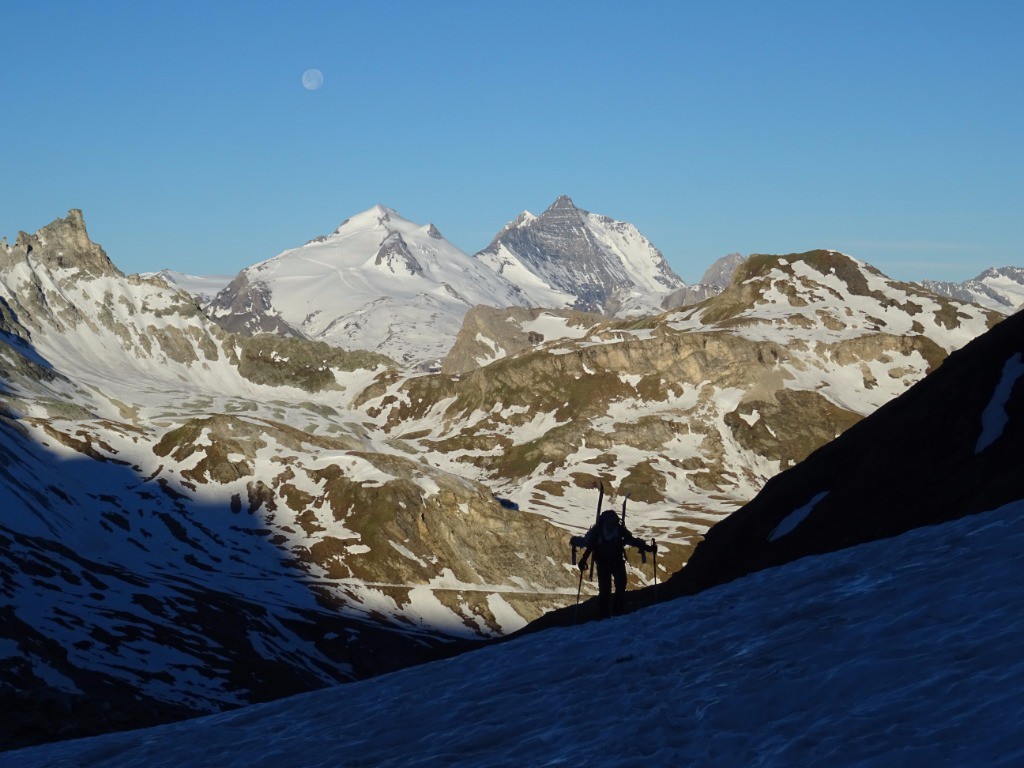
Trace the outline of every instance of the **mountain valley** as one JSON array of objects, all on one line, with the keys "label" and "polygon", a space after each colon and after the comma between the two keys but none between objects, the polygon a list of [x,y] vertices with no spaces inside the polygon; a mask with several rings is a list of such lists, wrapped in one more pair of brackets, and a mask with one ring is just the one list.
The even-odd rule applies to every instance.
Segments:
[{"label": "mountain valley", "polygon": [[[659,302],[645,314],[632,314],[633,294],[601,292],[599,279],[577,294],[550,275],[544,291],[562,291],[562,304],[544,308],[520,281],[493,282],[486,258],[503,260],[510,275],[542,261],[547,212],[506,228],[487,258],[463,255],[433,228],[414,225],[382,206],[352,218],[331,235],[244,271],[207,306],[155,277],[122,274],[88,236],[80,210],[0,250],[0,472],[7,501],[1,527],[6,622],[0,631],[5,705],[35,701],[18,727],[30,734],[58,712],[74,712],[66,736],[103,727],[87,713],[101,699],[114,711],[101,720],[129,726],[235,706],[367,676],[510,632],[576,600],[577,582],[567,540],[591,524],[599,482],[627,512],[633,533],[660,542],[657,564],[630,563],[631,585],[643,587],[678,572],[710,527],[750,501],[780,472],[795,466],[939,368],[946,357],[999,323],[1004,314],[889,279],[865,263],[832,251],[738,259],[727,265],[731,280],[697,303],[662,310],[661,302],[684,287],[656,268],[660,254],[632,229],[558,199],[550,219],[582,222],[589,260],[608,255],[609,231],[645,254],[626,274]],[[338,314],[337,291],[321,287],[331,273],[369,302]],[[378,291],[398,285],[385,307]]]}]

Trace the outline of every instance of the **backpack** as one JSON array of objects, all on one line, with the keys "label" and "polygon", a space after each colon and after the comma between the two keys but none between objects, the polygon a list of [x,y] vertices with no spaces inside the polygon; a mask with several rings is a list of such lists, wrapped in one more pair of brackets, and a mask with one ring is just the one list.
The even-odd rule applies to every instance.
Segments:
[{"label": "backpack", "polygon": [[606,510],[601,516],[597,525],[593,530],[592,547],[596,556],[603,560],[614,559],[615,555],[624,556],[624,532],[618,517],[614,511]]}]

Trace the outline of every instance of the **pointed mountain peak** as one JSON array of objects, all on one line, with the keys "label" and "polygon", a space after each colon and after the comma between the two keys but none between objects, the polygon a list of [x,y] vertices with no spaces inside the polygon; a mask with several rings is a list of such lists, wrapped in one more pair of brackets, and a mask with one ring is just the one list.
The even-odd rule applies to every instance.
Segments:
[{"label": "pointed mountain peak", "polygon": [[579,210],[569,196],[565,195],[561,195],[550,205],[547,211],[560,210]]},{"label": "pointed mountain peak", "polygon": [[368,229],[381,226],[387,229],[389,223],[396,219],[403,222],[402,217],[393,209],[380,204],[376,204],[370,208],[345,219],[332,234],[339,234],[344,228],[353,227],[360,229]]}]

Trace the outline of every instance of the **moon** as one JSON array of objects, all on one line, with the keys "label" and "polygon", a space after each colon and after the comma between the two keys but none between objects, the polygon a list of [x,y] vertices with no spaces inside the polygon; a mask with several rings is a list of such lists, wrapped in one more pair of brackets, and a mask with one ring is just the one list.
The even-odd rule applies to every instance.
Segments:
[{"label": "moon", "polygon": [[313,91],[318,89],[323,85],[324,79],[323,73],[317,69],[307,69],[302,76],[302,83],[305,89]]}]

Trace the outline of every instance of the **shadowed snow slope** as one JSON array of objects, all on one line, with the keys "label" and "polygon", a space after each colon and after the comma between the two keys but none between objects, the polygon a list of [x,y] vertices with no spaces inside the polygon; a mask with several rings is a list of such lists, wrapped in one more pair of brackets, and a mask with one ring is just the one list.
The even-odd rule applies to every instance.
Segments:
[{"label": "shadowed snow slope", "polygon": [[140,731],[60,743],[0,755],[0,766],[50,766],[338,766],[671,765],[709,766],[874,765],[1020,765],[1024,754],[1018,723],[1019,693],[1024,687],[1023,619],[1017,610],[1024,585],[1024,500],[997,510],[764,571],[703,593],[598,624],[559,629],[383,677],[206,718]]}]

